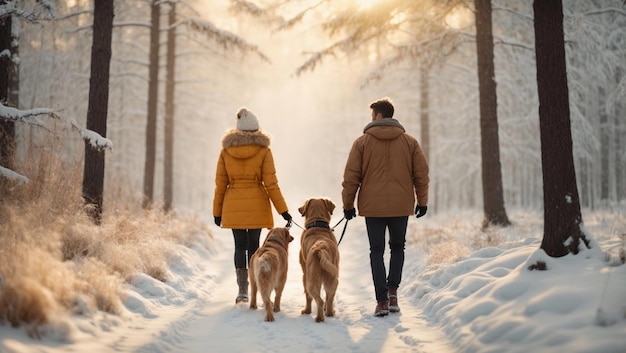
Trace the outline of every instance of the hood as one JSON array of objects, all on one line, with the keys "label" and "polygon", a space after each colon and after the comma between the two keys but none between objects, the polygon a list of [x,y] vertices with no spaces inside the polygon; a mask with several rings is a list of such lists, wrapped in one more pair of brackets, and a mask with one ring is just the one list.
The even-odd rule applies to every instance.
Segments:
[{"label": "hood", "polygon": [[405,133],[404,127],[400,124],[398,120],[391,118],[385,118],[377,120],[371,122],[365,127],[363,132],[367,134],[371,135],[376,138],[383,140],[394,139],[401,135]]},{"label": "hood", "polygon": [[222,139],[222,147],[231,155],[236,158],[242,159],[249,158],[255,155],[260,149],[269,147],[271,138],[260,130],[255,132],[242,131],[235,129],[231,129],[226,133]]}]

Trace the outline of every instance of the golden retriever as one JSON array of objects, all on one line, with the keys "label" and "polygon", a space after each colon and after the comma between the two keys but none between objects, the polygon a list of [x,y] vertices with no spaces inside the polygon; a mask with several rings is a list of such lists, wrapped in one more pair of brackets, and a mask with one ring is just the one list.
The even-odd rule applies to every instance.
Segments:
[{"label": "golden retriever", "polygon": [[[324,322],[325,316],[332,317],[335,313],[333,304],[338,285],[339,265],[339,252],[336,238],[329,224],[332,213],[335,207],[334,203],[326,198],[309,198],[298,210],[305,219],[305,228],[301,237],[301,247],[299,255],[299,260],[303,273],[303,282],[306,298],[306,305],[301,314],[311,314],[311,301],[315,299],[317,309],[316,322]],[[322,285],[326,295],[326,303],[321,296]]]},{"label": "golden retriever", "polygon": [[[279,312],[282,293],[287,279],[288,263],[288,245],[294,239],[290,234],[288,228],[273,228],[269,232],[262,246],[255,252],[251,258],[249,266],[249,276],[251,288],[251,292],[250,309],[257,309],[257,290],[259,291],[265,307],[265,321],[269,322],[274,321],[274,317],[273,312]],[[273,289],[275,293],[274,303],[270,300],[270,295]]]}]

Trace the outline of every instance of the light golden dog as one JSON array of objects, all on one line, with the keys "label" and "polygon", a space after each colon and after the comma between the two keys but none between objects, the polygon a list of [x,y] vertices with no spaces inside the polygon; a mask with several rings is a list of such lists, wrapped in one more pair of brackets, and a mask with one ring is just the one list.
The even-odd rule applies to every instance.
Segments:
[{"label": "light golden dog", "polygon": [[[269,232],[263,244],[253,255],[250,260],[249,267],[249,276],[251,288],[251,292],[250,309],[257,309],[257,290],[259,291],[265,307],[265,321],[274,321],[274,317],[273,312],[279,312],[282,293],[287,279],[288,263],[288,245],[294,239],[290,234],[288,228],[273,228]],[[273,304],[270,298],[271,291],[275,290],[275,296]]]},{"label": "light golden dog", "polygon": [[[316,322],[323,322],[326,316],[334,316],[335,312],[333,305],[338,284],[339,266],[339,252],[336,238],[329,224],[331,216],[335,206],[331,200],[324,198],[310,198],[299,208],[299,212],[305,217],[305,229],[302,234],[299,258],[303,273],[303,283],[306,296],[306,305],[301,314],[311,314],[311,301],[315,298],[317,309]],[[322,300],[321,293],[322,285],[326,295],[326,301]]]}]

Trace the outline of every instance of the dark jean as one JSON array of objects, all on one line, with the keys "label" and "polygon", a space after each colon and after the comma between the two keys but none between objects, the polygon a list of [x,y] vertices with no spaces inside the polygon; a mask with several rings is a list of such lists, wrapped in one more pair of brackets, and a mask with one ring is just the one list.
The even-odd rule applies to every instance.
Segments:
[{"label": "dark jean", "polygon": [[[370,246],[370,262],[375,291],[376,300],[381,301],[388,300],[388,288],[398,288],[401,282],[404,259],[404,254],[408,216],[402,216],[400,217],[367,217],[365,218]],[[387,276],[383,255],[385,251],[385,237],[387,228],[389,231],[389,239],[390,255],[389,272]]]},{"label": "dark jean", "polygon": [[235,244],[234,261],[236,269],[246,269],[249,261],[252,256],[259,247],[259,242],[261,229],[232,229]]}]

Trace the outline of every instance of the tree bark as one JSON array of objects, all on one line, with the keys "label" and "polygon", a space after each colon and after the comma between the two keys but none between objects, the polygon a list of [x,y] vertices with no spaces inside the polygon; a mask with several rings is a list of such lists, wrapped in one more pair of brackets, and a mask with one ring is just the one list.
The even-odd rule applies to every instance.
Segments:
[{"label": "tree bark", "polygon": [[176,19],[176,2],[170,3],[170,10],[168,18],[168,24],[169,26],[167,40],[167,65],[165,103],[165,129],[164,134],[165,138],[164,159],[164,211],[167,212],[172,208],[173,200],[173,161],[174,139],[174,120],[175,62],[176,40],[176,31],[174,27]]},{"label": "tree bark", "polygon": [[[110,62],[112,53],[111,42],[114,13],[114,7],[113,0],[95,0],[93,19],[93,42],[92,42],[89,97],[86,128],[106,137],[108,107]],[[85,158],[83,180],[83,197],[86,203],[91,206],[89,213],[95,223],[100,225],[102,216],[103,194],[105,163],[105,150],[94,149],[89,142],[85,140]]]},{"label": "tree bark", "polygon": [[573,253],[578,253],[581,239],[589,248],[589,244],[582,229],[583,223],[581,213],[574,166],[565,54],[562,4],[561,0],[533,0],[537,83],[538,87],[540,130],[544,198],[544,232],[541,247],[549,256],[558,257]]},{"label": "tree bark", "polygon": [[429,97],[430,90],[429,79],[429,68],[426,64],[422,64],[420,68],[420,114],[421,136],[421,140],[420,142],[422,149],[427,161],[429,161],[430,151],[430,125],[429,104],[430,106]]},{"label": "tree bark", "polygon": [[160,11],[160,6],[158,0],[153,0],[151,6],[151,27],[150,44],[148,101],[147,114],[146,137],[146,149],[144,171],[144,181],[142,207],[145,208],[151,207],[153,200],[154,181],[156,157],[156,141],[158,90],[159,52]]},{"label": "tree bark", "polygon": [[[10,53],[10,57],[0,57],[0,102],[8,106],[19,108],[18,94],[19,90],[19,69],[12,59],[14,57],[18,57],[19,42],[18,33],[13,33],[12,29],[14,21],[19,21],[13,16],[10,15],[0,20],[0,53],[7,49]],[[15,167],[15,149],[16,145],[15,126],[15,122],[0,119],[0,166],[13,170]],[[0,190],[0,195],[5,193]],[[4,4],[4,1],[0,1],[0,4]],[[4,183],[4,180],[0,180],[0,183]]]},{"label": "tree bark", "polygon": [[509,226],[510,222],[505,210],[499,147],[499,138],[497,112],[497,99],[494,64],[494,57],[492,27],[492,13],[491,0],[475,0],[476,33],[478,68],[481,145],[483,203],[485,218],[482,225],[486,227],[491,224],[501,226]]}]

